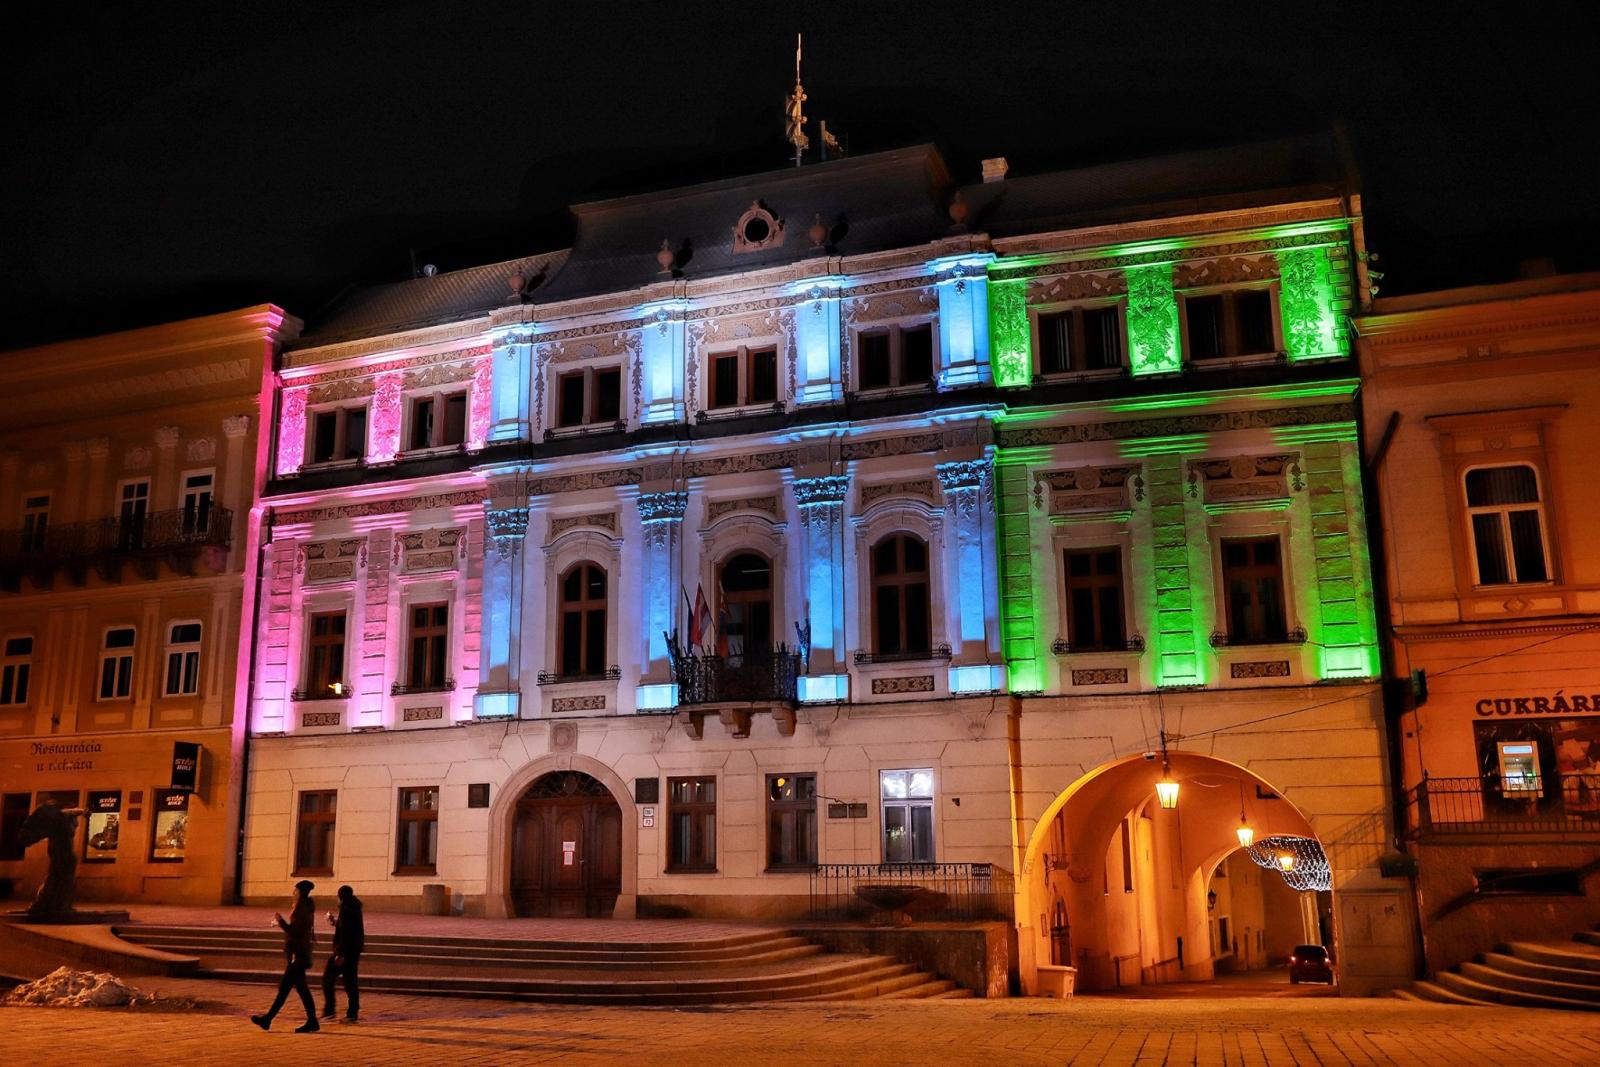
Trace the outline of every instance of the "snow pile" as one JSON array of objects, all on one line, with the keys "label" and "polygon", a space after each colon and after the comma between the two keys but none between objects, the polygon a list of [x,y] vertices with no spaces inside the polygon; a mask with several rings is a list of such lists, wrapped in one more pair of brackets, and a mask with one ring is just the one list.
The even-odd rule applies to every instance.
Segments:
[{"label": "snow pile", "polygon": [[63,966],[36,981],[18,986],[0,999],[0,1005],[31,1005],[65,1007],[108,1007],[155,1002],[156,994],[144,993],[124,983],[111,974],[79,971]]}]

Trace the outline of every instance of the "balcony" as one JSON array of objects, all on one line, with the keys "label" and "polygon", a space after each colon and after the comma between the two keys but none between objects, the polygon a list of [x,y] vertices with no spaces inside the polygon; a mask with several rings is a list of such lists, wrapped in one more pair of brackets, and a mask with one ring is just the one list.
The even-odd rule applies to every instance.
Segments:
[{"label": "balcony", "polygon": [[1515,777],[1488,775],[1478,778],[1426,778],[1407,794],[1412,837],[1433,838],[1461,835],[1513,835],[1600,836],[1600,775],[1553,775],[1541,777]]},{"label": "balcony", "polygon": [[800,655],[780,645],[777,649],[735,656],[699,655],[676,655],[672,657],[674,679],[678,686],[678,702],[681,707],[727,703],[778,703],[790,705],[797,703],[797,679],[800,672]]},{"label": "balcony", "polygon": [[[49,526],[42,539],[14,529],[0,534],[0,588],[18,592],[22,577],[29,576],[38,586],[47,587],[57,569],[64,570],[75,584],[83,584],[91,568],[107,582],[121,581],[123,562],[131,562],[142,577],[153,580],[162,562],[180,574],[191,575],[197,559],[225,551],[230,546],[233,517],[230,509],[214,506],[202,510],[180,509],[148,513],[136,519],[107,518]],[[209,565],[220,569],[221,558],[213,558]]]}]

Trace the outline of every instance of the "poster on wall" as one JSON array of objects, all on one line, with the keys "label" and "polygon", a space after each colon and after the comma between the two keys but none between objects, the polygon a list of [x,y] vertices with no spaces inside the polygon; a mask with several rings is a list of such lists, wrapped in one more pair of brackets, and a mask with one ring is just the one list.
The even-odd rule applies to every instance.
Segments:
[{"label": "poster on wall", "polygon": [[182,790],[159,789],[154,792],[154,815],[151,859],[155,861],[172,862],[182,861],[185,857],[188,820],[189,792]]},{"label": "poster on wall", "polygon": [[121,791],[89,791],[86,810],[85,862],[115,862],[121,823]]}]

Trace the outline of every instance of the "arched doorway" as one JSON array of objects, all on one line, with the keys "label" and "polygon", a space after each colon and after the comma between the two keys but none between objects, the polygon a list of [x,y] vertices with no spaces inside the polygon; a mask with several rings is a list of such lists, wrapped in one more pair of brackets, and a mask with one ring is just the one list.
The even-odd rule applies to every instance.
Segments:
[{"label": "arched doorway", "polygon": [[[1068,787],[1045,812],[1029,842],[1018,884],[1020,935],[1031,942],[1021,951],[1025,962],[1076,967],[1078,989],[1093,990],[1213,978],[1224,957],[1245,956],[1243,927],[1235,915],[1218,916],[1208,901],[1219,866],[1240,847],[1242,827],[1257,839],[1305,840],[1321,856],[1316,834],[1302,813],[1268,783],[1243,768],[1213,757],[1174,751],[1168,764],[1138,756],[1099,767]],[[1265,950],[1261,920],[1250,921],[1250,960]],[[1176,804],[1164,806],[1155,785],[1162,778],[1178,783]],[[1024,979],[1031,989],[1030,965],[1024,964]]]},{"label": "arched doorway", "polygon": [[518,916],[611,917],[621,888],[621,810],[609,790],[598,780],[579,771],[565,770],[542,775],[517,800],[513,822],[511,857],[511,904]]}]

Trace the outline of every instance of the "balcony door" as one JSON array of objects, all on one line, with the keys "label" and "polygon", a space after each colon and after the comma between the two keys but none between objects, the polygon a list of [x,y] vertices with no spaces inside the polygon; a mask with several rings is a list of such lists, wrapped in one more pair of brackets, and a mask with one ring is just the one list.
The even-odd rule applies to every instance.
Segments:
[{"label": "balcony door", "polygon": [[185,538],[202,538],[209,532],[212,512],[214,475],[209,472],[197,472],[184,475],[182,515],[182,531]]},{"label": "balcony door", "polygon": [[770,562],[758,554],[746,552],[735,555],[724,564],[719,573],[719,585],[723,611],[722,629],[726,640],[726,655],[738,659],[768,657],[773,645],[772,614],[772,568]]},{"label": "balcony door", "polygon": [[532,785],[517,803],[512,833],[511,897],[518,916],[581,917],[611,917],[621,886],[621,809],[604,784],[582,772],[564,771],[544,775]]},{"label": "balcony door", "polygon": [[123,552],[143,548],[145,537],[145,528],[149,507],[150,483],[148,479],[122,482],[119,488],[118,545]]}]

